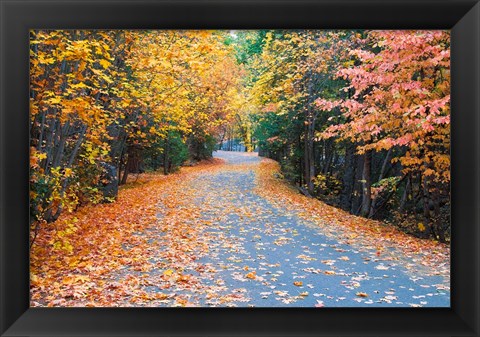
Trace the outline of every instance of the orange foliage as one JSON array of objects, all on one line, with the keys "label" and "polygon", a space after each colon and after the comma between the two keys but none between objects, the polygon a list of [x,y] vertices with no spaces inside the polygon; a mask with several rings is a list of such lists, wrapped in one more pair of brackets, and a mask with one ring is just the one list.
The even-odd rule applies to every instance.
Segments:
[{"label": "orange foliage", "polygon": [[[141,236],[158,223],[157,215],[160,211],[158,205],[162,201],[167,207],[166,212],[183,212],[185,216],[192,216],[191,210],[177,208],[178,201],[174,198],[165,200],[160,191],[174,191],[180,182],[190,179],[200,172],[210,171],[219,166],[222,160],[214,159],[195,166],[182,168],[180,172],[167,176],[156,174],[142,174],[137,181],[132,181],[120,190],[117,202],[109,204],[88,205],[71,214],[64,213],[57,221],[42,229],[31,252],[30,266],[31,276],[31,305],[64,306],[113,306],[140,305],[142,301],[165,300],[168,296],[162,293],[151,294],[141,288],[147,284],[147,280],[130,275],[123,275],[121,281],[113,276],[122,274],[122,270],[129,269],[146,273],[154,267],[150,261],[152,247],[148,242],[148,236]],[[180,222],[169,227],[168,240],[172,246],[165,250],[166,257],[172,260],[172,264],[186,264],[191,257],[183,252],[195,249],[195,236],[186,235],[187,230],[196,228],[184,228]],[[165,278],[174,278],[177,282],[195,283],[186,276],[182,276],[180,270],[174,272],[169,268],[164,273]],[[174,245],[180,241],[184,246]]]},{"label": "orange foliage", "polygon": [[[450,272],[449,258],[451,253],[448,245],[432,240],[420,240],[401,231],[394,226],[381,222],[353,215],[340,209],[330,206],[319,200],[305,197],[284,181],[277,178],[280,171],[278,163],[269,159],[263,159],[258,170],[258,184],[256,192],[269,199],[272,203],[286,207],[291,210],[300,209],[304,210],[299,216],[316,221],[322,228],[322,233],[338,240],[339,242],[361,248],[374,250],[386,260],[394,260],[405,259],[405,268],[410,269],[419,269],[423,266],[431,267],[439,275],[449,278]],[[394,247],[405,254],[401,256],[394,256],[389,253],[389,247]],[[410,258],[417,263],[415,265],[406,260]]]}]

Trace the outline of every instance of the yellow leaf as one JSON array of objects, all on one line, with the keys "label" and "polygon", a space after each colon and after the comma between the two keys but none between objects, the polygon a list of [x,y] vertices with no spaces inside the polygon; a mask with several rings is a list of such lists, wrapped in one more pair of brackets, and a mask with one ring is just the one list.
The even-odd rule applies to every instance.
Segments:
[{"label": "yellow leaf", "polygon": [[424,232],[426,228],[425,228],[424,224],[420,222],[417,226],[419,230],[423,232],[423,230]]},{"label": "yellow leaf", "polygon": [[100,65],[105,69],[109,67],[110,66],[110,62],[104,59],[100,59],[102,60],[99,60]]},{"label": "yellow leaf", "polygon": [[68,168],[66,168],[64,174],[65,177],[69,177],[72,176],[73,172],[72,169]]},{"label": "yellow leaf", "polygon": [[39,281],[37,276],[35,274],[31,273],[30,276],[31,285],[32,284],[38,284],[38,280]]}]

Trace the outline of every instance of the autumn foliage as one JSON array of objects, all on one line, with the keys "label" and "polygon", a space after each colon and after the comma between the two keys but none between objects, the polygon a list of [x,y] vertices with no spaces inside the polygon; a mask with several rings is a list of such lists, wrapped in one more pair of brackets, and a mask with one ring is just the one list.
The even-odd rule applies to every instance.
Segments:
[{"label": "autumn foliage", "polygon": [[221,128],[229,122],[232,102],[236,99],[241,69],[229,52],[231,48],[224,44],[222,32],[163,31],[31,31],[31,109],[30,113],[31,155],[31,222],[37,224],[55,221],[63,210],[72,211],[80,205],[110,201],[116,197],[104,192],[107,184],[125,184],[129,173],[144,171],[146,165],[156,168],[163,167],[166,175],[189,158],[200,160],[210,156]]},{"label": "autumn foliage", "polygon": [[[224,229],[218,219],[205,221],[193,204],[198,188],[210,191],[199,178],[224,169],[230,175],[249,173],[257,181],[252,191],[241,191],[241,196],[252,193],[285,210],[295,210],[304,221],[322,221],[324,234],[348,246],[354,242],[380,254],[392,247],[430,268],[441,267],[440,275],[448,278],[448,243],[450,239],[450,37],[448,31],[300,30],[212,31],[169,30],[31,30],[30,35],[30,232],[32,304],[42,306],[193,305],[194,295],[176,298],[173,289],[201,294],[217,305],[247,302],[242,292],[218,294],[218,289],[224,286],[222,279],[206,285],[200,279],[216,272],[212,266],[201,266],[197,259],[207,256],[216,236],[208,228]],[[221,159],[211,159],[215,150],[236,150],[259,153],[258,167],[244,155],[245,164],[225,166]],[[236,281],[264,282],[260,271],[246,266],[236,274]],[[242,220],[254,218],[253,211],[231,204],[227,210]],[[220,230],[225,247],[241,251],[240,245]],[[162,291],[148,291],[153,281],[147,274],[153,270]],[[284,304],[303,299],[309,295],[303,290],[289,300],[280,295]],[[227,186],[220,186],[224,198],[233,198],[238,191],[229,191]],[[301,253],[297,259],[311,261],[316,259]],[[303,280],[291,281],[296,288],[304,287]],[[321,274],[334,276],[336,271],[328,269]],[[356,299],[370,296],[358,290]],[[151,243],[163,249],[152,251]],[[318,299],[317,308],[325,304]]]},{"label": "autumn foliage", "polygon": [[260,75],[253,88],[253,95],[259,107],[257,136],[264,154],[280,161],[285,175],[311,195],[316,195],[353,213],[371,217],[395,219],[398,224],[410,223],[408,230],[427,237],[432,236],[445,241],[449,231],[450,135],[450,46],[449,33],[444,31],[273,31],[267,33],[262,53],[255,58],[254,65]]}]

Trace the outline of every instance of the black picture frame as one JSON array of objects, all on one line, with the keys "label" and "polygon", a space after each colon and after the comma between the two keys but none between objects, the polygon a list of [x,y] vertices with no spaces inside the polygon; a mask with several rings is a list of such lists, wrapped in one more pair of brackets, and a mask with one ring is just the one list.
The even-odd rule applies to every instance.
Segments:
[{"label": "black picture frame", "polygon": [[[238,1],[199,0],[195,1],[119,0],[82,1],[74,0],[0,0],[1,48],[0,81],[0,203],[0,336],[144,336],[189,335],[263,336],[344,335],[399,336],[408,335],[479,336],[479,290],[480,142],[480,2],[471,0],[369,1],[359,0],[276,0]],[[29,308],[28,189],[29,172],[28,95],[29,29],[37,28],[125,29],[130,28],[244,29],[271,28],[452,29],[452,77],[452,233],[451,308],[428,309],[424,308],[382,309],[377,308],[303,309],[230,308],[226,309],[186,308]]]}]

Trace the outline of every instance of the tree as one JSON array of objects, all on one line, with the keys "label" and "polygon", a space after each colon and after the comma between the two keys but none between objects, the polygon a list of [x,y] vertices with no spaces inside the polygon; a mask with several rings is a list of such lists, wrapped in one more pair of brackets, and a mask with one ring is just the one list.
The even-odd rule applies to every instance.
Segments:
[{"label": "tree", "polygon": [[[424,220],[436,235],[443,236],[444,229],[431,221],[439,217],[440,196],[448,191],[450,164],[449,156],[450,142],[449,130],[450,116],[449,33],[444,31],[371,31],[363,41],[363,48],[353,49],[349,53],[355,57],[355,63],[338,71],[337,75],[349,81],[349,85],[343,90],[353,92],[352,97],[335,103],[343,110],[343,121],[328,128],[321,136],[325,138],[336,136],[358,143],[357,152],[369,155],[370,151],[377,151],[397,149],[399,156],[392,159],[402,165],[402,175],[417,179],[423,200]],[[325,100],[318,100],[317,104],[321,109],[330,110],[332,103]],[[434,205],[434,216],[430,215],[430,202]],[[365,208],[361,209],[364,215],[373,213]]]},{"label": "tree", "polygon": [[32,31],[31,44],[31,205],[32,223],[52,222],[66,209],[71,211],[79,205],[92,202],[111,201],[111,196],[104,195],[105,178],[113,179],[122,185],[127,182],[129,173],[142,171],[148,155],[163,155],[164,172],[168,173],[186,159],[183,151],[189,146],[191,158],[202,159],[210,156],[221,129],[233,119],[232,102],[238,100],[241,69],[231,52],[233,48],[225,43],[225,33],[209,31]]}]

